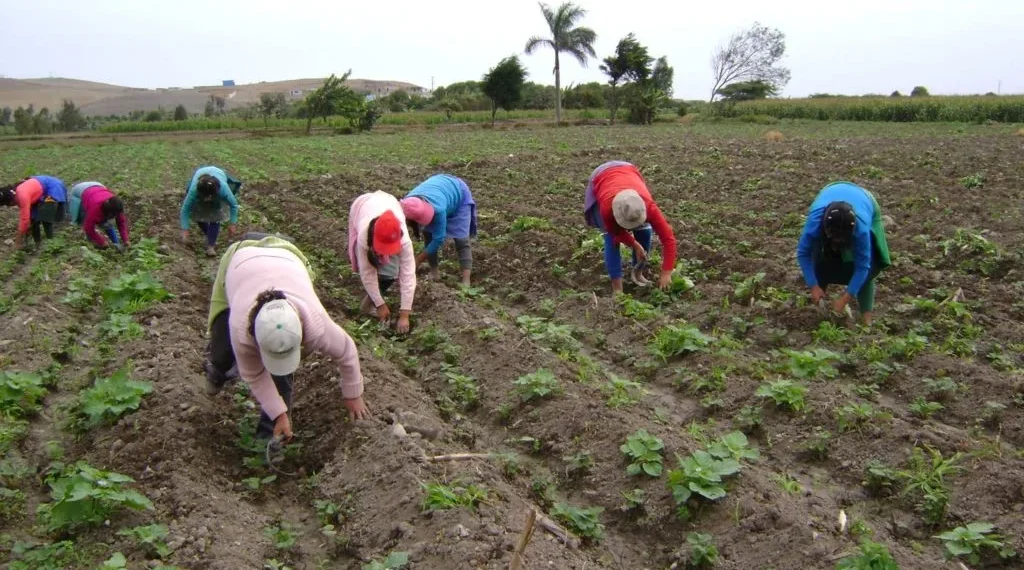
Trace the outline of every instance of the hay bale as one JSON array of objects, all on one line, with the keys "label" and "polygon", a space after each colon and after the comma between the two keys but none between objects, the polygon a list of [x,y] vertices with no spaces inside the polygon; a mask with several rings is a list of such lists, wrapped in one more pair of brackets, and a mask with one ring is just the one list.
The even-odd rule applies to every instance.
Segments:
[{"label": "hay bale", "polygon": [[764,139],[771,142],[784,142],[784,137],[782,133],[776,130],[771,130],[764,134]]}]

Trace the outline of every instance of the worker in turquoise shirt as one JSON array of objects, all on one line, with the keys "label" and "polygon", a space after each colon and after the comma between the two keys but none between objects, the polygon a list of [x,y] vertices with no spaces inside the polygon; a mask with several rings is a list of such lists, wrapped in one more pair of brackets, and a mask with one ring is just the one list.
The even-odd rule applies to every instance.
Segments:
[{"label": "worker in turquoise shirt", "polygon": [[[221,168],[214,166],[205,166],[197,169],[190,180],[180,214],[180,221],[183,241],[188,239],[190,223],[194,218],[206,238],[206,255],[211,256],[216,254],[215,248],[221,225],[224,221],[229,220],[229,233],[233,238],[238,218],[238,205],[236,194],[242,186],[242,182],[230,176]],[[224,209],[225,203],[231,208],[229,218]]]},{"label": "worker in turquoise shirt", "polygon": [[871,325],[875,291],[875,279],[880,272],[892,265],[883,224],[880,206],[872,194],[864,188],[850,182],[840,181],[827,185],[820,191],[810,207],[804,229],[797,247],[797,259],[806,284],[810,289],[812,303],[817,304],[826,297],[825,288],[832,283],[846,285],[846,292],[832,304],[833,311],[842,312],[855,296],[865,325]]},{"label": "worker in turquoise shirt", "polygon": [[477,222],[476,205],[466,181],[448,174],[438,174],[430,177],[410,191],[400,202],[408,224],[413,234],[419,237],[421,228],[426,247],[415,259],[417,265],[429,259],[432,278],[438,278],[438,252],[447,238],[453,238],[462,271],[461,285],[469,287],[472,262],[470,238],[477,235]]}]

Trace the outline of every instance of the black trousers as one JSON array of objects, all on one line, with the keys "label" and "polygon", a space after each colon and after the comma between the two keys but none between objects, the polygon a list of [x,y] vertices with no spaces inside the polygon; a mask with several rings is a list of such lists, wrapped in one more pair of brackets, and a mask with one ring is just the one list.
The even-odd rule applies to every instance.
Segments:
[{"label": "black trousers", "polygon": [[33,240],[37,245],[41,243],[42,239],[42,233],[45,233],[47,239],[52,239],[54,234],[53,229],[53,223],[51,222],[31,221],[31,232]]},{"label": "black trousers", "polygon": [[[216,316],[212,324],[210,332],[210,340],[207,348],[209,361],[212,366],[215,381],[222,383],[227,380],[227,372],[235,365],[235,357],[231,344],[229,322],[230,309],[226,309]],[[285,376],[271,375],[278,393],[290,410],[292,401],[292,395],[293,373]],[[265,412],[261,410],[259,423],[256,432],[256,437],[262,439],[268,439],[273,436],[275,422]]]}]

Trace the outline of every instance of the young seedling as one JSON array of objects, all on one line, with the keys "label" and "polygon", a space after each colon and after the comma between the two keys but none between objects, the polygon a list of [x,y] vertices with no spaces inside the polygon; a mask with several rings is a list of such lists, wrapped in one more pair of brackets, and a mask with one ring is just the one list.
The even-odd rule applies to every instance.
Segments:
[{"label": "young seedling", "polygon": [[369,563],[362,566],[362,570],[399,570],[406,567],[409,562],[409,553],[405,552],[392,552],[384,559],[379,561],[375,559]]},{"label": "young seedling", "polygon": [[798,412],[804,410],[806,406],[805,401],[805,396],[807,392],[807,387],[802,384],[797,383],[790,380],[780,379],[761,385],[754,394],[759,397],[772,399],[777,406],[789,409],[794,412]]},{"label": "young seedling", "polygon": [[516,386],[515,393],[522,403],[526,403],[534,400],[541,399],[561,394],[562,390],[558,380],[550,370],[541,369],[537,371],[520,377],[512,383]]},{"label": "young seedling", "polygon": [[480,503],[487,499],[488,493],[486,488],[471,484],[463,486],[459,485],[450,486],[439,483],[420,484],[426,493],[423,503],[424,511],[444,510],[462,507],[473,509]]},{"label": "young seedling", "polygon": [[1008,559],[1016,556],[1016,552],[1003,543],[1003,537],[993,532],[994,524],[980,522],[974,522],[934,536],[944,543],[947,559],[958,558],[963,558],[973,565],[981,564],[987,551],[991,551],[1002,559]]},{"label": "young seedling", "polygon": [[609,374],[609,381],[602,387],[602,391],[608,399],[606,403],[608,407],[615,409],[626,406],[630,406],[640,402],[647,392],[638,382],[620,378],[613,374]]},{"label": "young seedling", "polygon": [[836,570],[899,570],[899,567],[887,548],[883,545],[872,541],[869,539],[864,539],[860,545],[858,554],[846,557],[839,560],[836,566]]},{"label": "young seedling", "polygon": [[637,488],[630,491],[624,491],[621,493],[626,502],[626,503],[622,510],[633,510],[643,508],[646,501],[646,492],[642,489]]},{"label": "young seedling", "polygon": [[145,526],[139,526],[118,531],[118,535],[125,536],[133,540],[158,558],[163,559],[170,555],[172,551],[165,542],[168,535],[168,529],[167,525],[156,524]]},{"label": "young seedling", "polygon": [[591,507],[587,508],[574,506],[567,503],[559,502],[554,504],[551,513],[552,517],[563,524],[576,535],[588,541],[599,542],[603,537],[604,525],[600,523],[599,515],[605,510],[601,507]]},{"label": "young seedling", "polygon": [[923,419],[928,419],[937,412],[945,408],[941,403],[937,402],[927,401],[922,397],[918,397],[909,405],[909,410],[913,416]]},{"label": "young seedling", "polygon": [[645,430],[641,429],[627,437],[626,442],[620,446],[620,451],[631,461],[626,470],[628,475],[633,476],[643,473],[652,477],[659,477],[663,470],[663,460],[662,451],[664,446],[662,440],[650,434]]},{"label": "young seedling", "polygon": [[689,558],[689,565],[693,568],[710,568],[717,562],[719,554],[717,548],[714,543],[712,535],[708,534],[693,532],[689,532],[686,538],[687,542],[690,547]]},{"label": "young seedling", "polygon": [[921,512],[924,519],[928,524],[937,525],[944,520],[951,490],[945,478],[965,469],[955,464],[961,459],[963,454],[959,452],[945,459],[939,451],[929,447],[930,459],[925,457],[921,448],[914,446],[908,468],[897,472],[898,477],[906,483],[901,496],[911,495],[915,497],[917,509]]},{"label": "young seedling", "polygon": [[669,471],[666,483],[671,491],[677,505],[677,514],[682,518],[689,517],[689,511],[686,505],[693,496],[697,495],[711,501],[718,500],[726,496],[726,489],[722,478],[734,474],[740,471],[740,463],[733,459],[718,459],[703,450],[698,450],[685,458],[677,456],[679,468]]},{"label": "young seedling", "polygon": [[280,524],[269,526],[264,529],[264,535],[271,539],[275,549],[282,551],[289,551],[295,544],[299,535],[293,527],[287,523],[281,522]]}]

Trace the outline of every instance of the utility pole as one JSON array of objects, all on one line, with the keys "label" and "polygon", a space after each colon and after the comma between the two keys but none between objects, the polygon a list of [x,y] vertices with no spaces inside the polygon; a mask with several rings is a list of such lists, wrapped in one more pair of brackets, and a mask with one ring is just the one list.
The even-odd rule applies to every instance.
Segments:
[{"label": "utility pole", "polygon": [[1001,94],[1001,80],[999,80],[998,83],[997,90],[997,94]]},{"label": "utility pole", "polygon": [[434,76],[432,76],[431,79],[431,91],[435,90],[434,89]]}]

